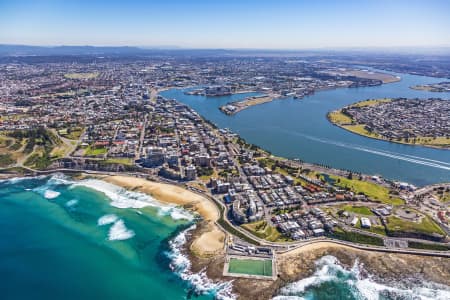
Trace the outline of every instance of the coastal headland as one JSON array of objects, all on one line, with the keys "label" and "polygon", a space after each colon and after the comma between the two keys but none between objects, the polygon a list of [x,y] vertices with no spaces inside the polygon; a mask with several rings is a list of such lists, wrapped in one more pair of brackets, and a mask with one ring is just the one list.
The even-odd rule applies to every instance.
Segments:
[{"label": "coastal headland", "polygon": [[402,254],[391,254],[357,250],[353,248],[326,242],[322,242],[297,249],[278,256],[277,264],[278,278],[274,281],[268,280],[228,277],[223,277],[222,271],[225,257],[219,255],[208,258],[190,257],[193,264],[192,271],[197,272],[205,270],[209,278],[219,281],[233,280],[233,293],[239,295],[238,299],[270,299],[279,294],[280,289],[291,283],[311,276],[316,270],[316,260],[329,255],[336,257],[341,264],[347,269],[352,268],[355,264],[363,266],[361,275],[363,278],[370,275],[375,276],[377,282],[383,283],[402,282],[406,283],[409,281],[413,282],[430,281],[448,285],[450,276],[450,262],[449,258],[430,257]]},{"label": "coastal headland", "polygon": [[315,263],[318,259],[328,255],[335,256],[344,267],[349,269],[356,265],[364,266],[361,273],[362,278],[371,274],[381,283],[387,283],[395,279],[398,283],[418,282],[425,280],[447,285],[450,285],[450,259],[443,257],[435,257],[397,253],[389,253],[358,249],[354,247],[329,241],[321,241],[307,244],[278,254],[276,262],[278,273],[276,280],[263,280],[259,279],[228,277],[223,275],[223,266],[226,260],[225,243],[227,233],[216,223],[220,217],[220,211],[214,202],[208,198],[179,186],[128,176],[95,176],[100,179],[130,190],[149,194],[159,201],[182,206],[201,215],[202,219],[195,230],[189,237],[184,249],[192,263],[192,272],[198,272],[205,271],[208,277],[217,282],[233,281],[233,292],[241,299],[268,299],[277,295],[281,288],[292,282],[311,276],[317,267]]}]

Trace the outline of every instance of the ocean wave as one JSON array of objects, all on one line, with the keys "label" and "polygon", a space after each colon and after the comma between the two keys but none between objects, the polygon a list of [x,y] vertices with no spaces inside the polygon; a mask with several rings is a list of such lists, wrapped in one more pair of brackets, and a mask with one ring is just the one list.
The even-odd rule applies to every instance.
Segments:
[{"label": "ocean wave", "polygon": [[[17,183],[23,180],[42,179],[47,179],[44,184],[32,189],[34,191],[48,199],[52,199],[57,197],[60,194],[54,190],[57,186],[62,185],[69,186],[69,188],[81,187],[86,187],[95,190],[104,194],[111,200],[110,205],[120,209],[131,208],[138,209],[151,206],[159,209],[158,214],[161,216],[169,216],[175,220],[181,220],[181,219],[190,221],[194,220],[195,215],[189,211],[175,205],[162,203],[145,193],[130,191],[126,189],[104,181],[96,179],[86,179],[78,181],[73,180],[69,177],[61,173],[56,173],[50,176],[45,175],[34,177],[27,177],[6,179],[4,182],[13,183]],[[71,202],[72,206],[77,203]]]},{"label": "ocean wave", "polygon": [[186,220],[190,221],[194,220],[194,215],[190,212],[182,208],[173,206],[169,206],[167,207],[160,207],[160,209],[158,213],[160,216],[170,216],[172,219],[177,220]]},{"label": "ocean wave", "polygon": [[161,207],[165,206],[164,205],[148,195],[143,193],[129,191],[125,189],[115,185],[106,182],[101,180],[93,179],[88,179],[77,182],[74,182],[71,186],[71,188],[81,186],[89,188],[101,192],[107,196],[111,201],[111,205],[118,208],[142,208],[148,206]]},{"label": "ocean wave", "polygon": [[357,260],[351,269],[344,268],[334,256],[325,256],[316,261],[316,270],[313,275],[293,283],[287,285],[280,290],[280,294],[272,299],[275,300],[310,299],[320,299],[320,292],[324,286],[332,284],[335,291],[339,290],[345,294],[351,295],[354,299],[369,300],[387,299],[422,300],[439,300],[450,299],[450,287],[430,282],[424,282],[419,286],[400,287],[396,286],[390,286],[376,282],[372,275],[362,278],[360,270],[362,267]]},{"label": "ocean wave", "polygon": [[187,241],[187,236],[189,232],[195,229],[196,225],[195,224],[181,232],[173,239],[169,243],[170,250],[167,254],[171,261],[170,266],[172,271],[191,286],[197,294],[205,294],[214,295],[215,299],[229,300],[237,298],[232,292],[232,282],[220,282],[216,283],[207,277],[206,272],[202,271],[198,273],[193,273],[191,270],[191,263],[187,256],[183,254],[181,250],[183,246]]},{"label": "ocean wave", "polygon": [[44,184],[39,186],[32,189],[32,191],[37,193],[49,200],[57,198],[61,193],[54,190],[57,186],[61,185],[65,185],[69,182],[67,178],[64,174],[56,173],[49,177],[44,175],[39,176],[35,177],[25,177],[20,180],[12,181],[17,183],[26,180],[42,180],[47,178]]},{"label": "ocean wave", "polygon": [[68,207],[72,207],[78,204],[78,200],[77,199],[74,199],[67,201],[65,205]]},{"label": "ocean wave", "polygon": [[119,240],[126,240],[132,238],[135,234],[133,230],[128,229],[125,225],[124,220],[120,219],[115,222],[114,223],[111,227],[108,234],[108,238],[110,241]]},{"label": "ocean wave", "polygon": [[50,185],[69,185],[74,183],[76,181],[71,180],[68,176],[62,173],[53,173],[48,179],[47,183]]},{"label": "ocean wave", "polygon": [[44,195],[45,198],[50,200],[53,199],[57,198],[61,193],[59,192],[48,189],[49,190],[45,190]]},{"label": "ocean wave", "polygon": [[33,176],[19,177],[14,177],[10,178],[0,179],[0,183],[12,184],[16,184],[26,180],[37,179],[43,179],[48,176],[46,175],[41,175],[37,176]]},{"label": "ocean wave", "polygon": [[97,222],[98,226],[101,226],[110,224],[114,223],[119,219],[117,215],[113,214],[108,214],[99,218]]},{"label": "ocean wave", "polygon": [[370,300],[379,300],[381,294],[388,294],[395,297],[394,299],[417,300],[415,299],[428,300],[446,300],[450,299],[450,287],[439,284],[430,282],[423,282],[421,286],[413,286],[408,288],[392,287],[375,282],[370,278],[363,279],[356,282],[356,286],[365,299]]},{"label": "ocean wave", "polygon": [[182,219],[190,221],[194,220],[194,215],[190,212],[182,208],[169,204],[165,204],[158,201],[152,197],[146,194],[127,190],[123,188],[100,180],[93,179],[89,179],[73,183],[70,187],[84,186],[96,190],[105,194],[111,201],[111,205],[117,208],[133,208],[138,209],[149,206],[154,207],[159,209],[158,214],[161,216],[170,216],[173,220],[178,220]]}]

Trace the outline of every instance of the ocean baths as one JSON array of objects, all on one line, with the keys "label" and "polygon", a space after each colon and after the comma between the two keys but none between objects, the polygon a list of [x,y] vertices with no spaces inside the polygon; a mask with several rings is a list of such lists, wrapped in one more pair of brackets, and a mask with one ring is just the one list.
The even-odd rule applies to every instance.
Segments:
[{"label": "ocean baths", "polygon": [[269,280],[276,280],[277,276],[276,267],[276,262],[275,257],[271,258],[265,258],[249,256],[245,256],[227,255],[224,266],[223,276],[239,277],[256,279]]}]

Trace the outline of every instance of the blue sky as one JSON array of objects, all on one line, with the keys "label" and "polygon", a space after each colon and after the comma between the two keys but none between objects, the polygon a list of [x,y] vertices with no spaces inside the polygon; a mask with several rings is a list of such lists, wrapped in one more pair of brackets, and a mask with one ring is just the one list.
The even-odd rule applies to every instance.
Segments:
[{"label": "blue sky", "polygon": [[450,46],[450,1],[446,0],[355,0],[317,1],[285,0],[240,0],[207,1],[195,0],[166,0],[162,1],[142,0],[77,0],[0,0],[0,43],[43,45],[117,45],[144,46],[176,46],[192,48],[262,48],[285,49],[352,47],[431,46]]}]

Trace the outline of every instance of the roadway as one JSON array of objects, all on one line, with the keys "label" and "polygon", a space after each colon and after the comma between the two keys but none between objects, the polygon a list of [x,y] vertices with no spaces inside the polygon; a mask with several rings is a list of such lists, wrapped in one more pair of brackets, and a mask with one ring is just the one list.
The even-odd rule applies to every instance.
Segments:
[{"label": "roadway", "polygon": [[[307,240],[301,241],[286,242],[280,243],[270,242],[255,236],[238,226],[233,225],[226,217],[229,208],[224,204],[222,200],[215,197],[204,191],[192,187],[186,186],[180,182],[169,180],[163,180],[159,177],[154,176],[150,179],[157,181],[161,181],[182,186],[196,193],[209,199],[221,210],[220,207],[224,208],[224,213],[221,217],[227,224],[247,237],[263,246],[267,246],[271,247],[277,251],[277,253],[282,253],[302,247],[313,243],[328,242],[346,246],[361,250],[375,251],[379,252],[396,253],[431,256],[447,257],[450,258],[450,251],[440,251],[406,248],[390,248],[383,246],[365,245],[323,237],[318,237]],[[24,168],[34,173],[32,175],[42,175],[51,174],[56,172],[67,173],[77,173],[81,172],[89,174],[104,175],[110,175],[108,176],[118,175],[118,172],[99,171],[59,168],[51,170],[34,170],[30,168]],[[149,174],[138,172],[120,172],[120,175],[139,177],[147,177]],[[216,225],[227,234],[233,235],[226,230],[216,221]],[[238,239],[240,238],[235,236],[233,237]]]}]

